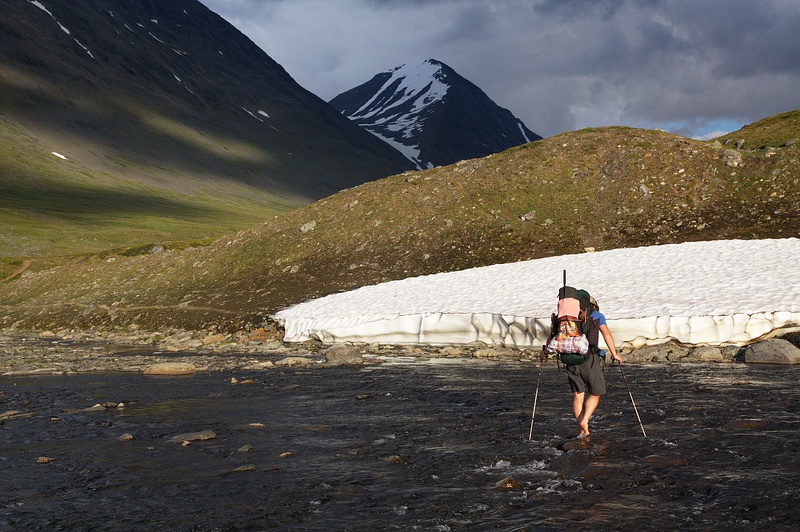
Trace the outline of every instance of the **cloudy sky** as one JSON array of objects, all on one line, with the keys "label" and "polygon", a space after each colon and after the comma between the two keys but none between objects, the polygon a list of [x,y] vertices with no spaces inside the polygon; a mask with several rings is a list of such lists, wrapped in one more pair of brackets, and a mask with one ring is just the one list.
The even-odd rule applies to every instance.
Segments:
[{"label": "cloudy sky", "polygon": [[200,0],[204,4],[230,22],[286,69],[300,85],[326,100],[363,83],[380,72],[429,58],[438,59],[481,88],[491,99],[523,120],[530,129],[545,137],[590,126],[619,125],[662,129],[686,136],[709,138],[771,115],[800,107],[800,0],[284,0]]}]

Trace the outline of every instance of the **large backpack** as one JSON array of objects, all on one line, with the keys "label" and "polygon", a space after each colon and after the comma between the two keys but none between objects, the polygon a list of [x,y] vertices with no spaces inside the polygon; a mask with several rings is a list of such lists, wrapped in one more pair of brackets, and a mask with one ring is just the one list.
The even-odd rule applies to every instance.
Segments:
[{"label": "large backpack", "polygon": [[598,353],[599,323],[590,317],[593,307],[589,292],[565,285],[559,289],[557,313],[551,314],[551,333],[546,346],[547,351],[556,353],[560,361],[568,366],[582,364],[588,361],[593,353]]}]

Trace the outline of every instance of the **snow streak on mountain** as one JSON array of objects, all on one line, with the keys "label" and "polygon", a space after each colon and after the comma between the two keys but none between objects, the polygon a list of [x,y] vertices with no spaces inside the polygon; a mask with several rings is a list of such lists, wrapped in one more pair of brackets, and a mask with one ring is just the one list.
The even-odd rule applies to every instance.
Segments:
[{"label": "snow streak on mountain", "polygon": [[391,70],[377,74],[371,80],[332,99],[329,103],[355,122],[397,149],[421,169],[487,155],[542,138],[529,129],[509,111],[495,104],[484,92],[443,63],[431,58],[420,63],[402,65]]}]

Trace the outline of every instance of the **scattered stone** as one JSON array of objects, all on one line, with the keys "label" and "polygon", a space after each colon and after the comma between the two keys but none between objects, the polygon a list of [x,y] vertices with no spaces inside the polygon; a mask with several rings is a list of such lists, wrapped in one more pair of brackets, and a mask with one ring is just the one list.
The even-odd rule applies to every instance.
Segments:
[{"label": "scattered stone", "polygon": [[512,476],[508,476],[501,480],[496,483],[494,487],[501,489],[519,489],[520,487],[519,485]]},{"label": "scattered stone", "polygon": [[274,368],[276,364],[271,361],[265,361],[246,366],[241,369],[252,370],[260,370]]},{"label": "scattered stone", "polygon": [[131,441],[135,438],[132,434],[128,433],[124,433],[117,438],[117,440],[123,442]]},{"label": "scattered stone", "polygon": [[143,370],[143,375],[188,375],[196,373],[196,368],[193,364],[176,362],[166,362],[164,363],[159,363],[149,366]]},{"label": "scattered stone", "polygon": [[275,362],[275,365],[281,367],[308,367],[314,365],[314,361],[306,357],[294,356],[290,356]]},{"label": "scattered stone", "polygon": [[182,443],[196,441],[202,441],[214,439],[216,438],[216,433],[211,430],[204,430],[201,431],[176,435],[169,439],[170,442],[175,443],[181,442]]},{"label": "scattered stone", "polygon": [[47,464],[52,462],[56,459],[54,458],[44,456],[40,456],[39,458],[38,456],[36,463],[39,464]]},{"label": "scattered stone", "polygon": [[400,456],[396,455],[392,455],[384,459],[384,462],[391,463],[402,463],[403,461]]},{"label": "scattered stone", "polygon": [[208,345],[215,344],[221,342],[227,338],[227,335],[220,333],[210,335],[203,339],[202,342],[203,345]]},{"label": "scattered stone", "polygon": [[510,357],[512,351],[510,348],[498,347],[489,348],[477,349],[473,354],[473,358],[492,359],[500,359]]},{"label": "scattered stone", "polygon": [[290,457],[294,455],[294,453],[290,452],[284,452],[279,455],[282,458],[286,458]]},{"label": "scattered stone", "polygon": [[250,444],[245,444],[245,445],[241,447],[236,451],[242,453],[251,451],[253,448],[254,447]]},{"label": "scattered stone", "polygon": [[300,231],[303,233],[307,233],[313,230],[314,229],[316,225],[316,221],[311,221],[306,223],[301,226]]},{"label": "scattered stone", "polygon": [[800,350],[788,341],[780,338],[772,338],[755,343],[745,348],[744,359],[746,363],[783,364],[793,365],[794,364],[800,364]]}]

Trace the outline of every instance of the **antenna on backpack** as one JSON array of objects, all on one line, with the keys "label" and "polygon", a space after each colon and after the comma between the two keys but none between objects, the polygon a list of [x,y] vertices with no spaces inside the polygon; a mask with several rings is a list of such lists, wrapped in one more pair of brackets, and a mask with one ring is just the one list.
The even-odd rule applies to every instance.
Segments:
[{"label": "antenna on backpack", "polygon": [[566,270],[563,270],[563,286],[566,287]]}]

